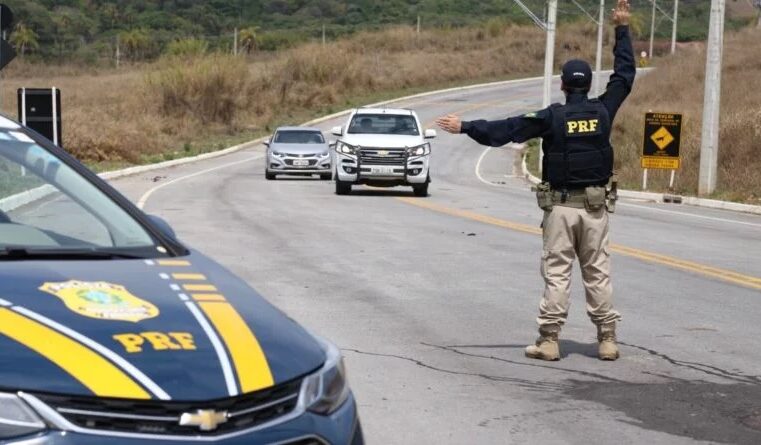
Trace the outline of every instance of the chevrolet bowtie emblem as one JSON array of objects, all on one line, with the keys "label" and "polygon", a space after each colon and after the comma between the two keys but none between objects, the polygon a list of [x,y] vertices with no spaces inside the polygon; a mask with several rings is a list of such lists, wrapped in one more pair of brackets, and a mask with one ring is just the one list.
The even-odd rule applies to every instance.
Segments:
[{"label": "chevrolet bowtie emblem", "polygon": [[202,431],[214,431],[219,425],[228,421],[228,414],[226,411],[218,412],[211,410],[199,410],[194,413],[183,413],[180,418],[180,426],[196,426]]},{"label": "chevrolet bowtie emblem", "polygon": [[378,153],[379,156],[387,156],[389,155],[389,151],[385,150],[380,150]]}]

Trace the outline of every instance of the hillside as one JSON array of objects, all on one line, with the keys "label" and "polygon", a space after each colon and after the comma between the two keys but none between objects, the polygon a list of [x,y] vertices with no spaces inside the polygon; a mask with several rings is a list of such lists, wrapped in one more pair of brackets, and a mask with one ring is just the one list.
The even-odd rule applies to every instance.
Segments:
[{"label": "hillside", "polygon": [[[465,2],[446,0],[393,0],[378,2],[367,0],[213,0],[206,1],[154,0],[126,1],[116,0],[5,0],[13,8],[20,23],[15,43],[33,59],[39,59],[107,64],[113,62],[117,40],[123,57],[129,60],[153,59],[165,51],[168,45],[177,39],[192,38],[202,40],[211,49],[231,50],[233,43],[233,29],[245,29],[241,43],[248,49],[273,50],[320,37],[324,24],[329,39],[364,30],[374,30],[401,25],[414,25],[419,15],[425,28],[456,27],[481,24],[489,20],[519,24],[531,24],[529,20],[513,1],[495,0]],[[699,40],[704,38],[708,19],[708,2],[704,0],[681,0],[679,40]],[[635,33],[649,36],[650,0],[631,0],[635,13],[633,25]],[[560,2],[559,11],[561,23],[588,19],[572,2]],[[731,15],[728,25],[731,29],[747,22],[747,8],[738,3],[748,0],[729,0],[730,12],[737,12],[737,18]],[[657,35],[661,38],[670,38],[670,22],[659,15],[657,22]],[[541,0],[525,0],[537,15],[542,16],[545,2]],[[592,13],[597,7],[597,0],[577,0]],[[671,0],[661,0],[661,7],[667,12],[671,10]]]},{"label": "hillside", "polygon": [[[697,191],[704,91],[705,53],[703,45],[697,45],[678,53],[676,57],[662,59],[657,63],[658,69],[650,75],[638,77],[632,96],[627,101],[618,117],[614,139],[620,176],[627,188],[640,189],[642,171],[638,164],[643,138],[644,113],[649,110],[667,112],[680,112],[684,114],[681,148],[682,166],[676,177],[676,192],[695,195]],[[728,34],[725,38],[724,67],[722,77],[722,98],[718,184],[716,197],[761,204],[761,160],[758,155],[758,141],[761,136],[761,79],[758,74],[761,70],[761,47],[758,43],[761,33],[760,29],[748,29],[741,32]],[[667,190],[669,173],[650,171],[649,176],[649,188],[656,190]]]}]

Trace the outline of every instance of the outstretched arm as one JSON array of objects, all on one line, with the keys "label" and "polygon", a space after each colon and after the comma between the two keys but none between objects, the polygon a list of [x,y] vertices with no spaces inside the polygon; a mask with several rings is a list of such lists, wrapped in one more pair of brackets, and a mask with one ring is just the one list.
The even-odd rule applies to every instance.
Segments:
[{"label": "outstretched arm", "polygon": [[617,8],[613,10],[612,18],[615,25],[616,41],[614,49],[614,71],[606,87],[606,92],[599,98],[606,107],[612,120],[614,119],[620,107],[631,91],[636,73],[636,69],[631,39],[628,26],[630,14],[630,8],[628,0],[618,0]]},{"label": "outstretched arm", "polygon": [[480,144],[493,147],[500,147],[509,142],[521,142],[541,136],[551,129],[552,119],[550,109],[545,109],[535,113],[529,113],[522,116],[493,121],[479,120],[462,122],[458,116],[450,115],[437,119],[436,124],[445,131],[455,134],[466,134]]}]

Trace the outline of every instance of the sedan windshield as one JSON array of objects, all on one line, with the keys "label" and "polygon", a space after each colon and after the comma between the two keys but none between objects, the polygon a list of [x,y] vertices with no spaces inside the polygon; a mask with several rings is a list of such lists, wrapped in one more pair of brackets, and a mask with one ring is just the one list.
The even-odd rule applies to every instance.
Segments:
[{"label": "sedan windshield", "polygon": [[[19,128],[0,128],[0,253],[5,253],[4,257],[25,258],[44,252],[46,257],[55,257],[55,253],[76,252],[81,257],[85,257],[84,252],[95,258],[107,257],[96,253],[122,252],[122,256],[127,257],[126,251],[135,256],[159,256],[158,246],[146,230],[123,209],[100,190],[50,152],[39,145]],[[11,125],[10,121],[3,119],[3,123]]]},{"label": "sedan windshield", "polygon": [[374,134],[395,135],[420,136],[416,120],[413,116],[409,115],[367,114],[358,114],[353,117],[348,130],[348,134]]},{"label": "sedan windshield", "polygon": [[324,138],[320,132],[310,131],[299,131],[287,130],[285,131],[278,131],[274,140],[275,143],[292,144],[324,144]]}]

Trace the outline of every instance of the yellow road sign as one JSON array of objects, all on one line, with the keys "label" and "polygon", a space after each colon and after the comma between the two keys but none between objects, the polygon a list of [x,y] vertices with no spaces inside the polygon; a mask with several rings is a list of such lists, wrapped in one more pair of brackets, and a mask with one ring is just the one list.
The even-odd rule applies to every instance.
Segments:
[{"label": "yellow road sign", "polygon": [[661,128],[651,135],[651,138],[656,145],[660,150],[665,150],[675,139],[671,133],[663,126]]}]

